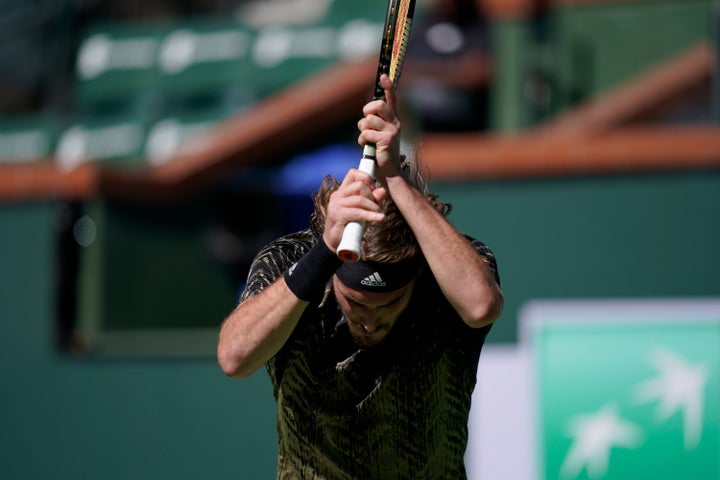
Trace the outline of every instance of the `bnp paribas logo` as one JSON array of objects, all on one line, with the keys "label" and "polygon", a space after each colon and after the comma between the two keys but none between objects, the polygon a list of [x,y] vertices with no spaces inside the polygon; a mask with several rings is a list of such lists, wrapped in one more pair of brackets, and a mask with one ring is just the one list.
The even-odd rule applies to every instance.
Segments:
[{"label": "bnp paribas logo", "polygon": [[695,321],[690,314],[678,313],[677,322],[660,314],[655,322],[650,314],[639,321],[631,315],[618,319],[616,314],[589,322],[547,322],[535,331],[540,439],[540,471],[537,478],[564,480],[602,479],[607,480],[643,479],[664,480],[696,479],[720,480],[720,309],[714,321]]}]

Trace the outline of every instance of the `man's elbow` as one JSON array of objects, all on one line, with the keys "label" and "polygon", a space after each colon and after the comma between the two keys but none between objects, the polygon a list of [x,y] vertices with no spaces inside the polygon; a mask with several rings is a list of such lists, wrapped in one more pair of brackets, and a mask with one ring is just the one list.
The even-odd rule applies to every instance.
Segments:
[{"label": "man's elbow", "polygon": [[251,376],[257,369],[257,367],[251,367],[242,354],[238,354],[235,352],[231,353],[219,346],[218,348],[217,357],[218,363],[222,371],[229,377],[236,379],[245,379]]},{"label": "man's elbow", "polygon": [[474,309],[467,314],[464,318],[465,323],[472,328],[482,328],[495,322],[501,315],[504,305],[504,299],[502,294],[499,290],[496,294],[481,302],[478,302]]}]

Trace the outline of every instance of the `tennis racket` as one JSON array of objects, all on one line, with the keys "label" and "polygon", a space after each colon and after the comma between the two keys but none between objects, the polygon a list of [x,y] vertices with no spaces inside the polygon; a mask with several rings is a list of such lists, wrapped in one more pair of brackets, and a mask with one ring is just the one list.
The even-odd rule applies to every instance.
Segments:
[{"label": "tennis racket", "polygon": [[[393,83],[393,89],[396,89],[406,53],[415,6],[415,0],[389,0],[383,34],[374,91],[374,99],[384,99],[384,91],[380,84],[380,79],[383,74],[387,74]],[[337,256],[347,262],[357,261],[360,257],[360,249],[366,222],[350,222],[345,227],[342,239],[337,249]],[[363,151],[363,155],[358,169],[374,177],[375,168],[375,144],[365,144]]]}]

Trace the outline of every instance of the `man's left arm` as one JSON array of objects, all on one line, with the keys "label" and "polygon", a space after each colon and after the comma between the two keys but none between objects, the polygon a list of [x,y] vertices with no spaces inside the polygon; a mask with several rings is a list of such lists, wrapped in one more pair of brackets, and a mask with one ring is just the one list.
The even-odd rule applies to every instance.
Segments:
[{"label": "man's left arm", "polygon": [[499,317],[504,304],[502,292],[490,268],[470,243],[428,200],[423,193],[408,184],[401,172],[399,148],[401,123],[395,112],[396,98],[389,79],[385,74],[381,79],[387,101],[377,100],[369,103],[363,108],[364,118],[357,123],[361,133],[358,140],[360,145],[371,143],[376,145],[376,177],[397,206],[415,235],[426,259],[442,292],[467,325],[478,328],[491,324]]},{"label": "man's left arm", "polygon": [[439,212],[435,208],[421,192],[413,188],[401,175],[384,178],[388,192],[414,233],[431,270],[442,292],[467,325],[476,328],[485,326],[495,321],[500,315],[504,306],[503,294],[492,270],[486,260],[460,232]]}]

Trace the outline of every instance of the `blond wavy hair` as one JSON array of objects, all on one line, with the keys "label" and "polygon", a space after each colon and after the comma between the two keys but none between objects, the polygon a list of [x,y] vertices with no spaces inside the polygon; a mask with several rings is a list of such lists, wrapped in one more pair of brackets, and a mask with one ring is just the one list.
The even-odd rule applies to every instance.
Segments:
[{"label": "blond wavy hair", "polygon": [[[416,258],[422,255],[419,245],[412,231],[397,207],[388,196],[381,206],[386,218],[381,222],[371,222],[367,224],[361,247],[361,255],[363,260],[385,263],[395,263]],[[328,174],[323,180],[318,190],[314,196],[314,211],[311,218],[311,229],[316,237],[320,237],[324,230],[327,207],[330,196],[339,186],[341,182]],[[451,204],[438,201],[437,195],[428,193],[428,186],[415,161],[411,161],[403,156],[401,166],[402,175],[409,184],[424,194],[433,207],[444,216],[448,216],[452,209]]]}]

